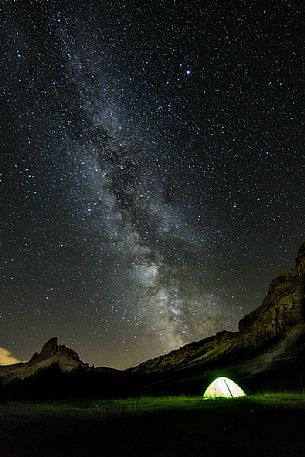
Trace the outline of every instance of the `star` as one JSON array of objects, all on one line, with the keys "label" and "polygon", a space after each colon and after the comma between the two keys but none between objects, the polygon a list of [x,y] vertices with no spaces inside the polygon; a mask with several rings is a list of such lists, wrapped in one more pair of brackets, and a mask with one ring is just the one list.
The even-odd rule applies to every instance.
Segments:
[{"label": "star", "polygon": [[290,256],[304,240],[305,226],[304,174],[305,170],[302,59],[305,49],[296,32],[304,27],[298,8],[281,0],[268,8],[268,21],[262,21],[260,7],[248,9],[242,4],[227,10],[212,7],[204,10],[189,2],[187,7],[172,8],[169,2],[162,2],[162,8],[149,2],[103,2],[92,0],[88,8],[68,0],[64,2],[50,1],[41,9],[32,1],[24,8],[20,2],[7,2],[2,30],[3,50],[1,56],[1,131],[2,147],[0,178],[1,238],[0,286],[1,334],[9,349],[13,343],[19,358],[23,360],[34,352],[47,335],[57,335],[63,341],[76,341],[88,363],[124,368],[223,330],[236,330],[239,319],[259,305],[272,276],[291,267]]}]

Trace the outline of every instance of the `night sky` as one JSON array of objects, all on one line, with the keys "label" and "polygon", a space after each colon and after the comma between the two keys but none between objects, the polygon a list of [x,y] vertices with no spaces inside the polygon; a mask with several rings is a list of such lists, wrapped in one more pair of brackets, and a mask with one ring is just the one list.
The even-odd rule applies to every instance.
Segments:
[{"label": "night sky", "polygon": [[236,330],[238,320],[261,303],[272,277],[292,267],[297,248],[305,239],[305,165],[304,144],[305,122],[305,6],[303,1],[137,0],[2,0],[0,10],[0,91],[1,95],[0,228],[0,354],[26,360],[50,337],[58,336],[60,342],[74,348],[83,360],[96,365],[124,368],[223,330]]}]

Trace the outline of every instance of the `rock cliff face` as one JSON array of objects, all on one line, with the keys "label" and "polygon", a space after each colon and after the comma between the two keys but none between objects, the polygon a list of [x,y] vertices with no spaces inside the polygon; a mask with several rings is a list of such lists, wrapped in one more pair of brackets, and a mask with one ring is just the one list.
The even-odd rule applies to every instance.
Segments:
[{"label": "rock cliff face", "polygon": [[239,323],[239,332],[221,332],[209,338],[190,344],[163,356],[147,361],[127,371],[134,375],[147,373],[155,376],[159,385],[162,385],[162,379],[176,379],[178,383],[183,379],[197,376],[199,372],[204,376],[215,371],[223,371],[231,368],[238,378],[250,379],[255,373],[267,372],[272,367],[281,365],[283,360],[299,361],[305,357],[305,242],[299,249],[294,268],[289,272],[281,274],[272,281],[268,292],[261,306],[243,318]]},{"label": "rock cliff face", "polygon": [[297,325],[304,322],[304,309],[305,301],[304,286],[305,264],[305,243],[299,249],[296,260],[295,267],[289,272],[281,274],[272,281],[268,292],[261,306],[251,313],[245,316],[239,323],[239,330],[243,339],[253,345],[258,345],[275,337],[283,334],[288,330]]}]

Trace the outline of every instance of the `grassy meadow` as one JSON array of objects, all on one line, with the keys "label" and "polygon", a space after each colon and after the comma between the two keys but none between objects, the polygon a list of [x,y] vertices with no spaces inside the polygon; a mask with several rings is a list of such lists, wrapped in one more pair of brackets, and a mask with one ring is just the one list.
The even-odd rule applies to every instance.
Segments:
[{"label": "grassy meadow", "polygon": [[305,393],[268,393],[237,399],[204,400],[200,397],[141,397],[119,400],[100,400],[96,399],[40,402],[5,403],[0,405],[0,457],[17,457],[124,456],[185,457],[206,456],[256,456],[260,457],[281,456],[287,457],[305,455]]}]

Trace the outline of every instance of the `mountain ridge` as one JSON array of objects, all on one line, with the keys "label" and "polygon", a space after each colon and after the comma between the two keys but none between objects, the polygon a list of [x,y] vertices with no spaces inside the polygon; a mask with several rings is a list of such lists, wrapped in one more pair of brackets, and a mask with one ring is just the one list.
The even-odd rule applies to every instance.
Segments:
[{"label": "mountain ridge", "polygon": [[[95,369],[104,374],[119,372],[138,383],[139,390],[146,392],[167,390],[170,382],[172,389],[178,388],[187,379],[188,384],[196,386],[197,378],[202,382],[218,370],[230,371],[239,379],[243,379],[250,383],[272,371],[281,370],[285,372],[285,364],[299,376],[300,382],[305,382],[305,371],[301,369],[305,356],[305,242],[298,249],[294,267],[290,271],[280,274],[272,280],[268,291],[261,305],[241,319],[236,332],[222,331],[214,335],[186,345],[167,354],[146,361],[123,371],[101,367]],[[70,372],[80,367],[88,369],[89,365],[81,361],[77,353],[64,345],[59,345],[57,338],[53,337],[46,342],[39,353],[35,353],[29,362],[5,366],[0,366],[0,377],[5,383],[17,377],[23,379],[32,375],[40,369],[57,363],[63,371]]]},{"label": "mountain ridge", "polygon": [[305,323],[305,294],[304,290],[305,278],[305,243],[303,243],[298,250],[294,268],[288,272],[282,273],[272,280],[268,291],[261,305],[241,319],[238,324],[238,332],[223,331],[197,342],[191,343],[169,353],[146,361],[128,370],[130,372],[151,372],[176,370],[191,366],[194,362],[199,363],[203,366],[208,362],[219,360],[233,360],[237,358],[258,352],[282,337],[293,328],[298,326],[300,330]]}]

